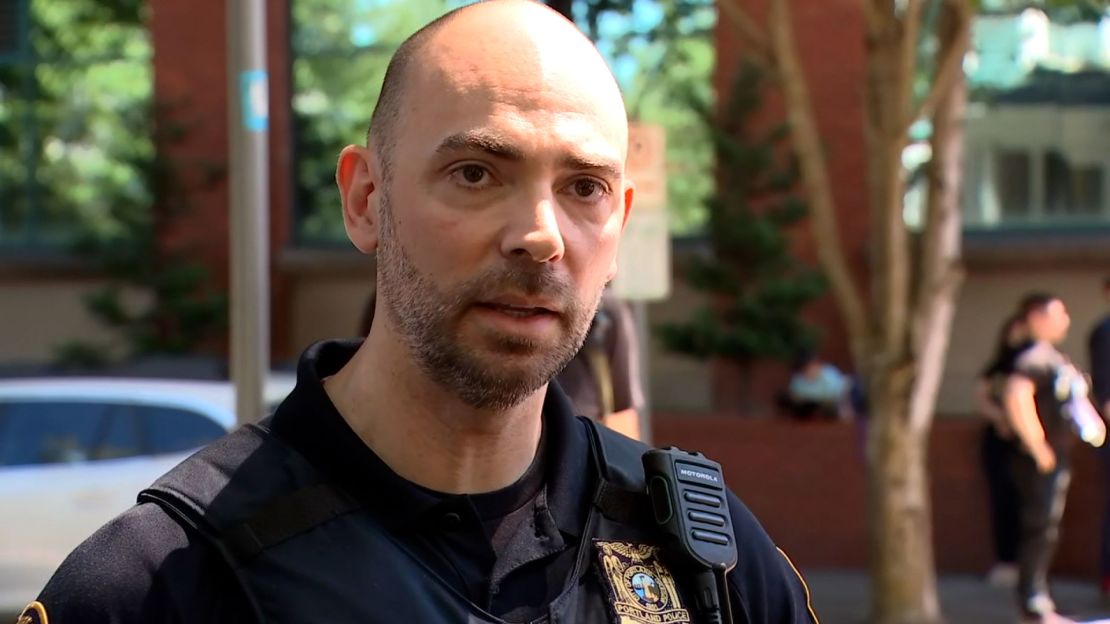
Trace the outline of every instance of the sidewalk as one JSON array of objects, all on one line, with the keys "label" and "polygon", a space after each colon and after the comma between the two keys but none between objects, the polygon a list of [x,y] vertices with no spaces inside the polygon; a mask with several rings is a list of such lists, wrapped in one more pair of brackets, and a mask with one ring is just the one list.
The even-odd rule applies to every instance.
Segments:
[{"label": "sidewalk", "polygon": [[[943,612],[949,624],[1016,624],[1017,617],[1012,590],[988,586],[980,577],[965,575],[944,575],[939,580],[939,589]],[[869,582],[863,571],[843,571],[811,570],[803,572],[810,587],[815,609],[823,624],[866,624],[870,601]],[[1071,579],[1060,579],[1053,582],[1054,597],[1061,613],[1085,623],[1110,624],[1110,609],[1099,607],[1097,589],[1094,582]]]}]

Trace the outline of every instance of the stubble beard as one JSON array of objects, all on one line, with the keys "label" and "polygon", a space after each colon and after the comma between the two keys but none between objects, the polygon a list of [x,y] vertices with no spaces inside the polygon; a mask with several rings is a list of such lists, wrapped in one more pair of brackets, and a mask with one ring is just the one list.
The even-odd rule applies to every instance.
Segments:
[{"label": "stubble beard", "polygon": [[[524,261],[504,264],[446,290],[441,290],[418,270],[397,239],[388,190],[382,186],[378,259],[378,291],[389,319],[420,369],[431,379],[456,395],[466,404],[477,409],[504,410],[518,405],[558,374],[581,348],[600,299],[601,291],[587,305],[577,298],[570,285],[556,276],[550,267]],[[564,339],[548,344],[509,334],[483,333],[481,344],[463,345],[460,323],[472,305],[507,292],[536,296],[541,295],[560,302],[562,309],[559,319]]]}]

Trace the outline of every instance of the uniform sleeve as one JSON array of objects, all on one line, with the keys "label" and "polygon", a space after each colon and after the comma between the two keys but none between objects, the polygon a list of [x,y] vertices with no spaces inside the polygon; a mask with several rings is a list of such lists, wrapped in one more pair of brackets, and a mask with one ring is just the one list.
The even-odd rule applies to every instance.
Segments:
[{"label": "uniform sleeve", "polygon": [[154,504],[143,504],[131,509],[99,530],[70,554],[36,599],[51,624],[114,624],[211,622],[252,622],[253,618],[245,596],[237,585],[233,574],[212,548],[189,533]]},{"label": "uniform sleeve", "polygon": [[1089,342],[1090,361],[1093,393],[1101,410],[1110,399],[1110,318],[1106,318],[1092,333]]},{"label": "uniform sleeve", "polygon": [[734,622],[754,624],[818,624],[818,619],[811,603],[809,590],[800,574],[783,551],[777,548],[748,508],[729,492],[729,505],[738,547],[738,563],[729,576],[730,602]]}]

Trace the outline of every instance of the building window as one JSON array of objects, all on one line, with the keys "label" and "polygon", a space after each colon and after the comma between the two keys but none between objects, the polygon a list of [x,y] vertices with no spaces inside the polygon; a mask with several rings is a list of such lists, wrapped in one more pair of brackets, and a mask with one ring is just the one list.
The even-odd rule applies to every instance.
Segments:
[{"label": "building window", "polygon": [[993,183],[998,195],[998,214],[1006,221],[1020,220],[1027,216],[1031,208],[1030,193],[1031,160],[1028,153],[1012,150],[999,150],[994,158],[996,163],[993,179]]},{"label": "building window", "polygon": [[1055,5],[1032,7],[1030,3],[984,2],[972,26],[973,48],[964,61],[971,97],[966,126],[964,204],[967,227],[980,230],[1005,229],[1085,228],[1110,229],[1110,199],[1104,181],[1110,173],[1110,160],[1104,140],[1110,130],[1110,40],[1102,34],[1110,31],[1110,14],[1094,7]]},{"label": "building window", "polygon": [[143,2],[101,2],[97,0],[0,0],[0,136],[0,252],[64,252],[85,233],[109,234],[120,225],[115,220],[116,208],[122,203],[150,203],[145,172],[154,152],[148,124],[152,86],[151,47],[145,23]]},{"label": "building window", "polygon": [[1064,219],[1079,217],[1096,217],[1106,214],[1106,200],[1103,190],[1103,168],[1098,164],[1084,164],[1072,162],[1064,153],[1053,150],[1044,154],[1045,188],[1045,210],[1047,215]]}]

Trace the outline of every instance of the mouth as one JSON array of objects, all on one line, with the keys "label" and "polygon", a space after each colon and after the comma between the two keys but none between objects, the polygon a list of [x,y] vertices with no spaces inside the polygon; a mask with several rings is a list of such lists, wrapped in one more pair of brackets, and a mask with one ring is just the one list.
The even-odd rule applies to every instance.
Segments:
[{"label": "mouth", "polygon": [[495,301],[477,303],[478,307],[501,313],[516,318],[527,318],[539,316],[554,315],[558,314],[554,309],[540,305],[534,305],[519,303],[507,303]]}]

